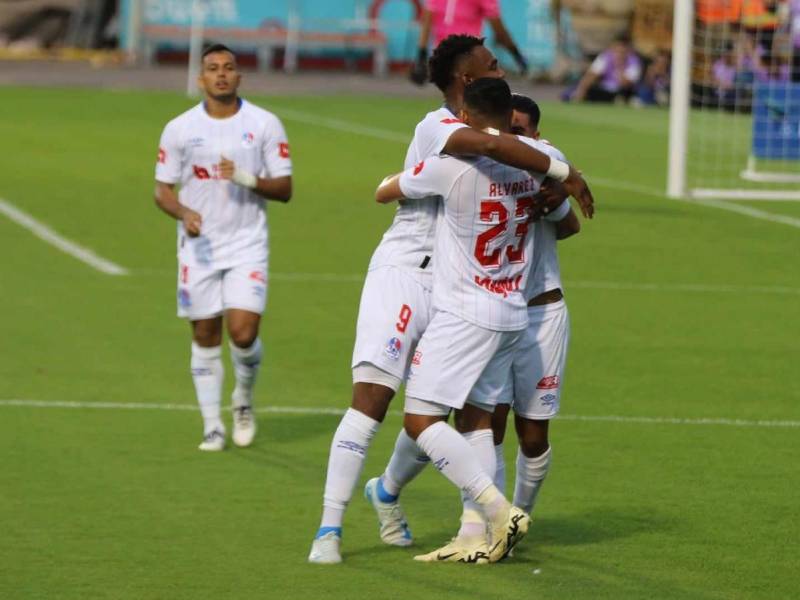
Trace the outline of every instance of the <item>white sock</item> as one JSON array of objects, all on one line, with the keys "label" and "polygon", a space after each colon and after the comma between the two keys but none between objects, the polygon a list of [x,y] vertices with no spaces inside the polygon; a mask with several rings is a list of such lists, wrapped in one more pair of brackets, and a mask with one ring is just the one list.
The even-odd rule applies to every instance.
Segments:
[{"label": "white sock", "polygon": [[436,468],[471,499],[476,499],[489,488],[494,488],[491,478],[482,468],[473,448],[458,432],[443,421],[438,421],[424,430],[417,438],[417,444],[429,457]]},{"label": "white sock", "polygon": [[[495,455],[493,439],[493,433],[491,429],[483,429],[461,434],[473,449],[483,471],[490,477],[495,477]],[[481,509],[477,503],[462,492],[463,513],[461,520],[462,525],[458,533],[459,537],[470,537],[485,534],[485,524],[482,519],[477,523],[475,518],[470,518],[470,515],[479,514]],[[478,523],[483,526],[481,530],[477,529]]]},{"label": "white sock", "polygon": [[506,473],[504,451],[504,446],[502,442],[499,444],[494,446],[496,468],[495,466],[494,485],[505,495],[506,481]]},{"label": "white sock", "polygon": [[261,340],[258,337],[249,348],[240,348],[230,342],[231,359],[233,363],[236,381],[236,385],[233,396],[234,406],[249,406],[252,402],[252,394],[258,371],[261,363],[263,351]]},{"label": "white sock", "polygon": [[537,496],[550,467],[552,454],[550,446],[547,451],[538,457],[530,458],[525,455],[518,449],[516,465],[516,478],[514,496],[514,505],[522,509],[527,513],[531,513],[535,504]]},{"label": "white sock", "polygon": [[323,502],[323,511],[321,527],[341,528],[345,508],[350,500],[361,473],[369,444],[380,426],[379,422],[350,407],[343,417],[334,435],[331,446]]},{"label": "white sock", "polygon": [[193,342],[191,354],[191,371],[197,397],[204,423],[204,436],[216,429],[224,433],[225,429],[220,416],[224,370],[221,358],[221,346],[209,347],[202,347]]},{"label": "white sock", "polygon": [[419,474],[431,460],[419,447],[416,442],[409,437],[405,430],[401,429],[397,437],[393,453],[382,476],[382,484],[387,493],[397,497],[403,488]]}]

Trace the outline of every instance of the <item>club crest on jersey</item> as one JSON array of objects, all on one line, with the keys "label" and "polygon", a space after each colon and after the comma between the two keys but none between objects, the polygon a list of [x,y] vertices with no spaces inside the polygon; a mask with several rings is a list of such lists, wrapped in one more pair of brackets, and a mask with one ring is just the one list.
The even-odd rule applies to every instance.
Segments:
[{"label": "club crest on jersey", "polygon": [[388,342],[383,351],[385,355],[391,359],[396,361],[399,359],[402,347],[401,340],[393,336]]},{"label": "club crest on jersey", "polygon": [[252,148],[254,144],[254,136],[251,132],[247,132],[242,135],[242,141],[241,143],[243,148]]},{"label": "club crest on jersey", "polygon": [[551,376],[546,376],[541,379],[537,384],[537,389],[543,389],[547,390],[554,389],[558,389],[560,382],[560,378],[556,375]]}]

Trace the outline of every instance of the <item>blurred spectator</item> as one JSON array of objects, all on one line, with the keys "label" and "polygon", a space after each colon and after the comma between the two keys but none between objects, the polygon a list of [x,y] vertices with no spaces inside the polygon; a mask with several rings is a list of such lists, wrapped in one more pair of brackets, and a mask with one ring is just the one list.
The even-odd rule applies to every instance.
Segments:
[{"label": "blurred spectator", "polygon": [[721,107],[732,108],[735,106],[736,94],[736,78],[737,74],[736,59],[735,53],[732,47],[728,45],[723,54],[714,63],[711,70],[713,86],[713,92],[715,96],[716,103]]},{"label": "blurred spectator", "polygon": [[511,54],[523,74],[527,72],[527,63],[514,42],[501,20],[498,0],[426,0],[421,20],[417,59],[410,75],[411,80],[418,85],[424,84],[427,79],[427,66],[428,50],[432,34],[434,47],[451,34],[464,34],[480,37],[485,19],[493,30],[495,43],[507,49]]},{"label": "blurred spectator", "polygon": [[633,96],[642,73],[642,65],[641,60],[631,46],[630,38],[625,34],[617,38],[608,49],[598,55],[588,70],[583,76],[575,88],[567,91],[561,98],[567,101],[612,102],[620,99],[627,101]]},{"label": "blurred spectator", "polygon": [[800,82],[800,0],[789,0],[789,26],[791,34],[792,44],[791,78],[793,82]]},{"label": "blurred spectator", "polygon": [[663,50],[658,52],[648,66],[642,79],[637,88],[637,94],[635,100],[637,105],[654,106],[665,106],[669,104],[670,73],[670,65],[671,61],[669,52]]}]

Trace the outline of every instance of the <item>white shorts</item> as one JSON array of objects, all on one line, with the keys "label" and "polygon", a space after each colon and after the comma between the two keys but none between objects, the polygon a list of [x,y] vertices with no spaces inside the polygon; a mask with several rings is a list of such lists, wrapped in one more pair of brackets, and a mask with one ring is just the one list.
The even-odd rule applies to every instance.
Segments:
[{"label": "white shorts", "polygon": [[[357,323],[356,338],[352,361],[353,368],[364,363],[370,364],[400,379],[405,379],[411,358],[418,342],[429,323],[431,310],[431,292],[429,288],[429,273],[416,276],[413,272],[385,265],[368,271],[362,292]],[[358,373],[354,372],[354,382],[358,380]]]},{"label": "white shorts", "polygon": [[525,418],[537,420],[545,420],[553,417],[558,413],[569,339],[569,317],[565,300],[556,303],[528,308],[529,324],[515,350],[511,374],[504,387],[498,403],[511,404],[515,413]]},{"label": "white shorts", "polygon": [[413,414],[431,414],[427,412],[414,412],[420,410],[419,400],[461,410],[466,401],[491,412],[509,376],[514,353],[514,348],[521,335],[521,331],[493,331],[472,324],[448,312],[440,311],[435,314],[419,343],[413,358],[406,389],[406,412]]},{"label": "white shorts", "polygon": [[215,317],[230,309],[240,309],[259,314],[263,313],[266,304],[267,288],[267,265],[263,263],[254,263],[221,270],[180,264],[178,272],[177,316],[194,321]]}]

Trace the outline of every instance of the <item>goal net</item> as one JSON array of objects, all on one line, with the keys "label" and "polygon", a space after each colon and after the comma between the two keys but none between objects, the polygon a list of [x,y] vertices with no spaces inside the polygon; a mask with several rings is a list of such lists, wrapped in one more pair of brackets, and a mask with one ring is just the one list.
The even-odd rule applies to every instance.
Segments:
[{"label": "goal net", "polygon": [[670,160],[668,192],[671,196],[707,197],[729,199],[800,200],[800,0],[676,0],[673,42],[672,90],[670,116]]}]

